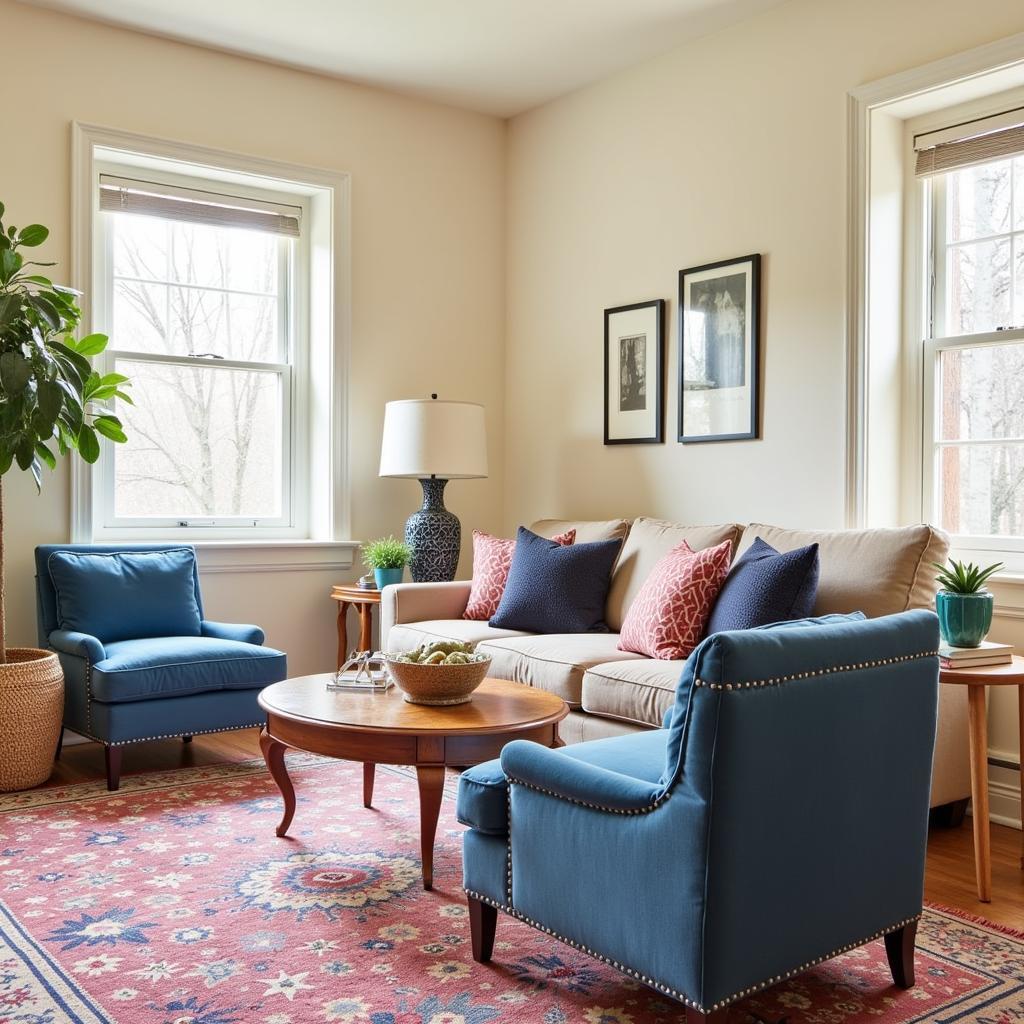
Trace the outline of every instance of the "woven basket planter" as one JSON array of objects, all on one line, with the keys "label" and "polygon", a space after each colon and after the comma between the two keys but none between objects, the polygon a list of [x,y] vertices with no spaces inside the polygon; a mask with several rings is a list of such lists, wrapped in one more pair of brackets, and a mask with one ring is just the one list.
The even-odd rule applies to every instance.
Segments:
[{"label": "woven basket planter", "polygon": [[33,648],[7,648],[7,664],[0,664],[0,791],[22,790],[43,784],[50,776],[62,723],[64,699],[64,681],[60,663],[55,653]]}]

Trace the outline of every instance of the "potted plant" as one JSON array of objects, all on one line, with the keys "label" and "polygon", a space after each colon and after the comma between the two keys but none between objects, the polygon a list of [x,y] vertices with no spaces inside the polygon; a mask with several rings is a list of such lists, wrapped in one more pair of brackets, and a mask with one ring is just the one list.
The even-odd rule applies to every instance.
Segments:
[{"label": "potted plant", "polygon": [[411,557],[411,548],[405,543],[396,539],[392,535],[362,544],[361,554],[364,564],[373,571],[377,588],[382,589],[387,585],[400,583],[403,577],[404,569]]},{"label": "potted plant", "polygon": [[32,474],[37,489],[41,489],[43,465],[54,470],[58,457],[74,451],[91,464],[100,455],[99,436],[121,443],[126,440],[121,423],[103,404],[115,398],[130,401],[124,390],[128,378],[117,374],[98,375],[90,361],[106,347],[108,337],[94,333],[75,341],[74,334],[82,318],[75,291],[53,283],[33,269],[53,265],[25,259],[21,251],[43,244],[50,232],[38,223],[20,229],[3,225],[5,207],[0,202],[0,791],[29,788],[45,781],[50,774],[61,727],[64,694],[61,666],[55,653],[33,648],[7,648],[4,610],[3,477],[15,467]]},{"label": "potted plant", "polygon": [[991,627],[994,603],[994,597],[984,586],[990,577],[1004,566],[999,562],[983,568],[973,563],[964,563],[951,559],[949,566],[933,563],[939,571],[936,578],[941,587],[936,596],[936,608],[943,640],[954,647],[974,648],[979,646]]}]

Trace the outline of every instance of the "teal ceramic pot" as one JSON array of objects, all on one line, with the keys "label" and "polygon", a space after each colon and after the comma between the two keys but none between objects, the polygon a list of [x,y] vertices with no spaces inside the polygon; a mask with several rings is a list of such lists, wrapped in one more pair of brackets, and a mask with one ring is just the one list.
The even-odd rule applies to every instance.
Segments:
[{"label": "teal ceramic pot", "polygon": [[401,583],[404,575],[404,568],[376,568],[374,572],[375,581],[378,589],[382,590],[385,586],[395,584]]},{"label": "teal ceramic pot", "polygon": [[972,594],[962,594],[941,590],[936,594],[936,606],[942,639],[954,647],[977,648],[990,630],[993,613],[994,597],[989,591],[982,591]]}]

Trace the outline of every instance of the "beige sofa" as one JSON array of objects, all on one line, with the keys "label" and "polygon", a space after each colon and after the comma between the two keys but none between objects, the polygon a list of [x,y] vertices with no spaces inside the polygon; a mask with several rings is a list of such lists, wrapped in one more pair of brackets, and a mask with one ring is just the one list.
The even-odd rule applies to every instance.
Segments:
[{"label": "beige sofa", "polygon": [[[530,527],[546,537],[575,527],[577,543],[623,537],[623,546],[614,570],[606,607],[607,634],[538,635],[493,628],[485,622],[462,619],[470,588],[468,581],[434,584],[403,584],[387,587],[382,596],[381,634],[384,650],[403,651],[435,638],[470,641],[492,657],[491,675],[546,689],[564,698],[572,709],[561,730],[568,744],[659,726],[670,703],[683,662],[659,661],[617,649],[618,633],[626,613],[651,568],[671,548],[684,539],[696,550],[730,540],[739,554],[759,536],[782,552],[814,542],[819,543],[820,575],[815,614],[859,610],[872,617],[914,608],[932,608],[936,586],[932,563],[946,560],[948,538],[929,526],[853,531],[797,531],[759,524],[691,527],[645,518],[634,520],[589,521],[543,520]],[[937,806],[966,798],[970,792],[965,687],[942,687],[931,805]]]}]

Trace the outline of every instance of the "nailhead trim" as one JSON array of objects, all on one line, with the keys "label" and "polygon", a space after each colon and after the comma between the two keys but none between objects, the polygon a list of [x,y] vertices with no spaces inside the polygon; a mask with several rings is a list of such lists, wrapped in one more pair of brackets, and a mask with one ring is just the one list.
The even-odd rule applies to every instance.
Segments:
[{"label": "nailhead trim", "polygon": [[[167,738],[178,738],[185,734],[180,732],[135,738],[123,741],[108,741],[89,733],[85,733],[71,730],[89,739],[107,746],[117,747],[130,745],[135,743]],[[254,723],[237,725],[212,729],[192,730],[186,734],[191,736],[210,734],[249,728],[259,728],[266,724],[262,721]]]},{"label": "nailhead trim", "polygon": [[937,656],[937,649],[910,655],[896,656],[890,658],[832,666],[760,680],[732,683],[712,683],[698,678],[693,681],[694,688],[707,688],[714,691],[730,691],[775,686],[793,680],[810,678],[833,673],[863,670]]},{"label": "nailhead trim", "polygon": [[544,925],[524,915],[509,904],[504,905],[476,891],[463,889],[468,896],[501,910],[514,917],[584,953],[607,964],[664,994],[669,995],[700,1013],[714,1012],[723,1009],[737,1001],[786,980],[826,961],[920,920],[920,913],[878,931],[863,939],[846,944],[790,970],[743,989],[717,1002],[707,1009],[694,1000],[669,986],[597,952],[583,944],[563,936]]}]

